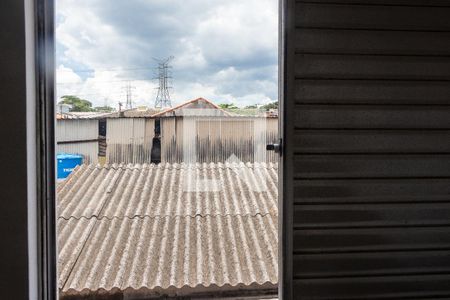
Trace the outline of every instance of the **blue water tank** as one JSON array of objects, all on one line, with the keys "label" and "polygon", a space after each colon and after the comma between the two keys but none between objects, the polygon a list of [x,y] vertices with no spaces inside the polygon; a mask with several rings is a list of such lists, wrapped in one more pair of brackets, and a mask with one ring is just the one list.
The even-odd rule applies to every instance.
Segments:
[{"label": "blue water tank", "polygon": [[57,154],[57,178],[60,179],[64,179],[68,176],[69,176],[76,166],[81,165],[83,161],[83,156],[74,154],[59,153],[61,154]]}]

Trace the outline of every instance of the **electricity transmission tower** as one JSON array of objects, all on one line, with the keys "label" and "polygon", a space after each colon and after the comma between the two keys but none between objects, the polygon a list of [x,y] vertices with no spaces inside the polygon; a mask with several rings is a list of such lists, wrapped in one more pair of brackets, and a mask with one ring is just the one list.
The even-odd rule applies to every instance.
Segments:
[{"label": "electricity transmission tower", "polygon": [[133,108],[132,95],[132,90],[136,89],[135,88],[133,85],[132,87],[129,81],[125,87],[124,87],[126,94],[126,102],[125,109],[131,109]]},{"label": "electricity transmission tower", "polygon": [[158,77],[159,83],[158,90],[155,102],[155,108],[161,108],[172,107],[171,102],[169,90],[171,88],[169,85],[169,79],[172,79],[170,69],[172,68],[169,64],[174,57],[170,56],[169,58],[162,60],[155,59],[158,63]]}]

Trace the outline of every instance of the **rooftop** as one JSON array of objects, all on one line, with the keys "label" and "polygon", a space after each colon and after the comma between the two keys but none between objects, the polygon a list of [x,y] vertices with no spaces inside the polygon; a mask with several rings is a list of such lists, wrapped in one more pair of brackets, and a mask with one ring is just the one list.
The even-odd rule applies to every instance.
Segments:
[{"label": "rooftop", "polygon": [[161,110],[153,108],[143,107],[138,107],[136,108],[128,109],[120,111],[112,112],[105,117],[110,118],[149,118],[153,116],[155,114],[161,111]]},{"label": "rooftop", "polygon": [[157,118],[166,117],[187,116],[210,117],[265,117],[269,118],[274,117],[278,117],[278,110],[263,111],[259,109],[223,109],[211,101],[204,98],[196,98],[173,107],[164,109],[151,108],[144,106],[107,113],[97,112],[79,112],[57,113],[57,119],[92,119],[115,118]]},{"label": "rooftop", "polygon": [[58,187],[59,265],[59,288],[63,297],[98,294],[106,295],[151,296],[167,295],[172,296],[200,295],[219,292],[223,294],[237,292],[271,294],[276,293],[278,268],[277,223],[277,164],[220,163],[187,165],[183,164],[113,165],[103,167],[90,165],[79,166],[67,180]]},{"label": "rooftop", "polygon": [[56,115],[56,119],[60,120],[61,119],[101,119],[106,117],[111,113],[99,112],[69,112],[65,113],[57,113]]},{"label": "rooftop", "polygon": [[190,115],[194,115],[198,114],[202,116],[229,116],[229,113],[224,110],[217,105],[210,101],[204,98],[198,98],[183,103],[171,108],[167,108],[167,109],[155,114],[152,116],[157,118],[161,117],[182,116],[187,114]]}]

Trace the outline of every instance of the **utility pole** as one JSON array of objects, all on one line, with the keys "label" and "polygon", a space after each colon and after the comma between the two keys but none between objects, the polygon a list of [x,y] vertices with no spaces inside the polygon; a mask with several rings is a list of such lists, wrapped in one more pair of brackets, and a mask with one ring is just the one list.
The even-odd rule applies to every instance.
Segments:
[{"label": "utility pole", "polygon": [[124,87],[126,94],[126,100],[125,109],[131,109],[133,108],[132,95],[132,90],[136,89],[135,88],[133,85],[132,87],[129,81],[125,87]]},{"label": "utility pole", "polygon": [[119,109],[119,117],[123,117],[123,113],[122,109],[123,103],[119,101],[118,103]]},{"label": "utility pole", "polygon": [[158,63],[158,75],[156,79],[158,79],[159,83],[157,95],[155,101],[155,108],[163,108],[172,107],[171,102],[169,90],[171,88],[168,83],[171,78],[171,74],[170,69],[172,68],[169,64],[174,57],[170,56],[169,58],[162,60],[155,59]]}]

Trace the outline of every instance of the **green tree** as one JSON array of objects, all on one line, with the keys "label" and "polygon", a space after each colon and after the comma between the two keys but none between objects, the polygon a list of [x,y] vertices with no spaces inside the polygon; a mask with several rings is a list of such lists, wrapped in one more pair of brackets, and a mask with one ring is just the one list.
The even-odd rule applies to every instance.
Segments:
[{"label": "green tree", "polygon": [[261,106],[261,109],[268,111],[272,109],[278,109],[278,101],[274,101],[276,102],[269,103],[265,105]]},{"label": "green tree", "polygon": [[58,103],[68,104],[72,106],[73,107],[69,110],[72,112],[89,112],[96,111],[94,110],[96,109],[92,108],[92,104],[89,100],[82,99],[76,96],[70,95],[66,95],[61,97],[63,99]]},{"label": "green tree", "polygon": [[235,105],[236,104],[230,103],[221,103],[223,104],[219,104],[218,106],[223,109],[237,109],[240,108]]}]

